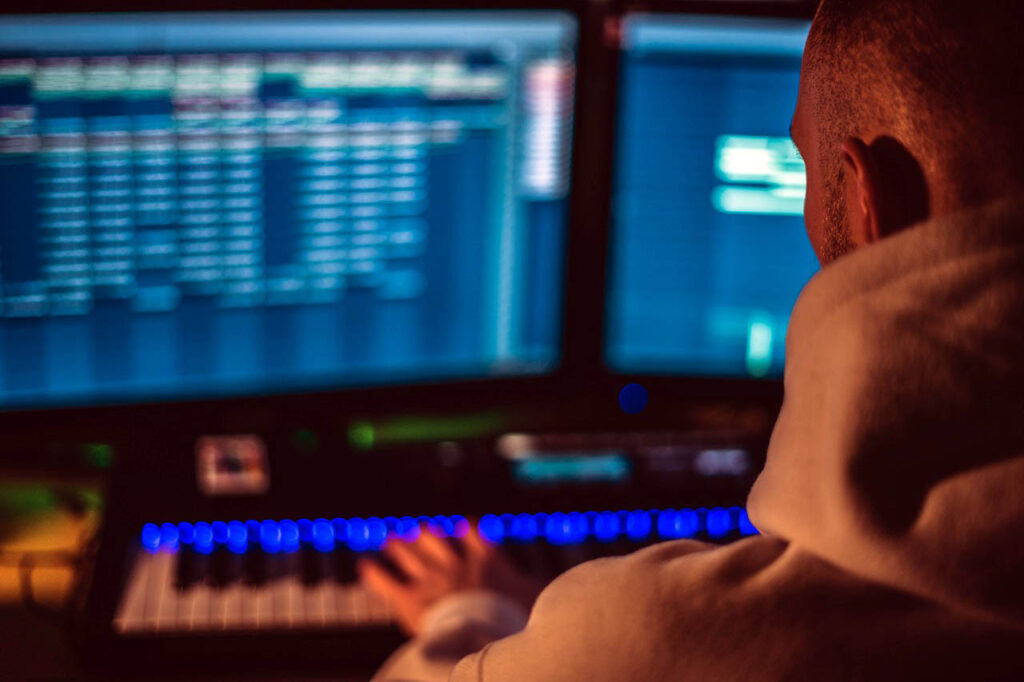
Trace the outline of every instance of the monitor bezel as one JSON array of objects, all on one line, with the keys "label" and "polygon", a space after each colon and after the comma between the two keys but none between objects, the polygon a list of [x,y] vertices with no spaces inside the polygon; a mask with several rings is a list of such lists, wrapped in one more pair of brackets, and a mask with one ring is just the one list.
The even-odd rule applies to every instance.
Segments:
[{"label": "monitor bezel", "polygon": [[573,292],[581,282],[578,253],[588,248],[576,244],[582,232],[576,225],[589,223],[585,214],[593,204],[581,201],[577,188],[587,183],[581,169],[588,167],[585,139],[593,137],[581,115],[589,89],[583,78],[593,70],[589,63],[599,57],[596,27],[602,25],[605,8],[580,0],[522,0],[494,3],[483,0],[438,0],[414,3],[407,0],[302,1],[294,3],[266,0],[245,0],[241,2],[169,0],[156,9],[141,7],[139,2],[103,1],[85,7],[66,0],[58,0],[25,10],[0,9],[0,16],[70,14],[161,14],[171,12],[207,13],[281,10],[291,12],[314,11],[562,11],[574,17],[577,23],[577,74],[568,216],[563,244],[565,249],[561,306],[559,312],[560,349],[556,363],[550,370],[536,374],[445,378],[401,383],[390,382],[220,397],[168,398],[86,404],[0,408],[0,432],[8,436],[0,446],[0,453],[40,447],[39,435],[45,433],[47,441],[60,449],[73,442],[110,442],[132,425],[132,430],[147,424],[158,430],[175,423],[187,424],[198,432],[260,430],[268,415],[291,414],[306,415],[298,423],[319,421],[332,415],[368,414],[431,410],[448,404],[453,409],[473,410],[483,405],[505,405],[567,383],[566,378],[576,364],[567,349],[574,334],[569,328],[568,302],[577,297]]},{"label": "monitor bezel", "polygon": [[662,395],[688,401],[725,399],[776,402],[782,399],[782,379],[778,377],[761,378],[705,375],[684,372],[674,373],[658,373],[634,371],[618,371],[609,363],[606,348],[609,320],[607,299],[610,288],[610,270],[612,263],[612,210],[618,109],[617,105],[620,56],[621,22],[630,14],[652,14],[731,18],[746,17],[786,20],[812,20],[819,0],[764,1],[750,0],[619,0],[616,15],[616,24],[609,41],[615,53],[612,71],[614,86],[613,116],[608,134],[612,142],[606,167],[607,201],[605,219],[601,224],[606,231],[604,238],[606,248],[601,266],[601,332],[602,348],[599,355],[600,365],[612,384],[639,383]]}]

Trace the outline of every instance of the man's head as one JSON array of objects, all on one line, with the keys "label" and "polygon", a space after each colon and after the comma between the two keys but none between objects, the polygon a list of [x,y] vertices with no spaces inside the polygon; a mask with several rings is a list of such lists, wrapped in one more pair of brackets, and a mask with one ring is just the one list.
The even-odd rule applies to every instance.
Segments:
[{"label": "man's head", "polygon": [[922,220],[1024,190],[1024,60],[1020,58],[1024,34],[1024,3],[1020,0],[823,0],[813,23],[804,56],[799,98],[791,132],[807,164],[808,188],[805,215],[810,240],[823,264]]}]

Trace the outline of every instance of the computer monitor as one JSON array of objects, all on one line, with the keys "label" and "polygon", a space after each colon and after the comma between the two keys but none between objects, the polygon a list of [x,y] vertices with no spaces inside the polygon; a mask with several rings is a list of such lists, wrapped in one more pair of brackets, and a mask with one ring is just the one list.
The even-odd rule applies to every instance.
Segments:
[{"label": "computer monitor", "polygon": [[0,408],[82,405],[288,392],[392,382],[545,373],[558,364],[577,35],[576,19],[563,11],[430,11],[162,13],[0,17]]},{"label": "computer monitor", "polygon": [[819,266],[806,237],[802,216],[806,180],[802,161],[787,134],[797,95],[800,59],[809,23],[792,19],[631,14],[624,21],[619,87],[606,336],[606,361],[614,372],[719,377],[777,377],[782,373],[787,322],[798,292]]}]

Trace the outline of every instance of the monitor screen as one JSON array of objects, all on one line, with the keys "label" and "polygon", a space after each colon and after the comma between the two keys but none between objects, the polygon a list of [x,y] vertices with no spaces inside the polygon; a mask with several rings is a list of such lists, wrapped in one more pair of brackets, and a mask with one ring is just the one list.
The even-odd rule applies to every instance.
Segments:
[{"label": "monitor screen", "polygon": [[558,363],[577,30],[574,17],[558,11],[328,12],[17,16],[0,19],[0,407],[70,405],[268,393],[395,382],[547,372]]},{"label": "monitor screen", "polygon": [[773,377],[781,374],[788,318],[799,291],[819,266],[802,225],[805,169],[788,133],[796,99],[801,55],[809,24],[793,20],[634,14],[626,17],[620,72],[606,348],[606,360],[613,371],[721,377]]}]

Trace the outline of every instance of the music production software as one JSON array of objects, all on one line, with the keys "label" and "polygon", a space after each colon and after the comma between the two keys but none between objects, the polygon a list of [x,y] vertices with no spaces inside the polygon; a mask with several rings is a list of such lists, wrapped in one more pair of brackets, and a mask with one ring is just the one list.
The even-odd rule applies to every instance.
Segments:
[{"label": "music production software", "polygon": [[616,371],[762,377],[782,375],[787,320],[800,289],[819,267],[806,236],[802,216],[806,180],[802,161],[787,134],[797,94],[800,60],[808,24],[789,20],[634,14],[626,18],[623,28],[609,291],[606,360]]},{"label": "music production software", "polygon": [[571,133],[576,27],[571,16],[554,12],[338,12],[334,13],[94,15],[5,18],[0,25],[0,406],[69,404],[291,390],[414,379],[546,371],[557,361]]}]

